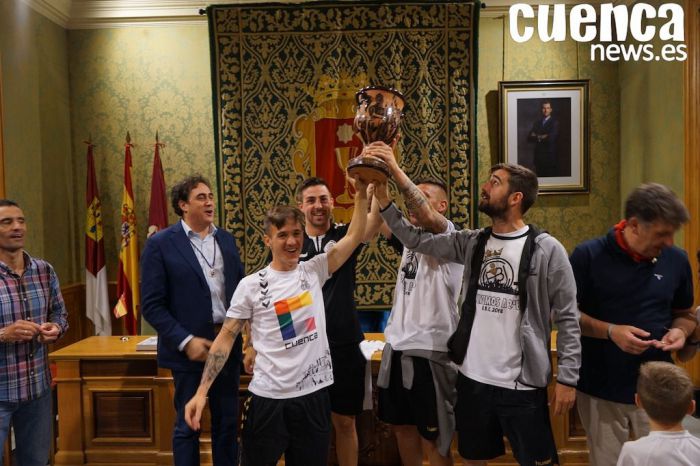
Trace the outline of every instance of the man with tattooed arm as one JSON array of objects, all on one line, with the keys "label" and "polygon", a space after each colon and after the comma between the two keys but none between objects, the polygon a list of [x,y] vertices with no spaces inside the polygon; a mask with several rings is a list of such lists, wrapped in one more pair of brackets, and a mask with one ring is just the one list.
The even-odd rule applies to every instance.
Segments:
[{"label": "man with tattooed arm", "polygon": [[367,216],[367,183],[357,178],[354,212],[347,235],[329,251],[303,263],[298,263],[304,239],[304,215],[297,207],[279,206],[269,211],[264,221],[265,243],[272,253],[272,261],[267,267],[244,278],[234,293],[221,331],[211,346],[199,388],[185,408],[185,419],[191,428],[198,430],[208,391],[227,360],[236,338],[246,321],[250,322],[253,346],[257,353],[253,376],[249,388],[251,394],[241,436],[242,466],[274,464],[284,453],[287,466],[326,465],[331,428],[330,403],[327,389],[333,382],[332,365],[327,337],[322,285],[351,255],[363,239]]}]

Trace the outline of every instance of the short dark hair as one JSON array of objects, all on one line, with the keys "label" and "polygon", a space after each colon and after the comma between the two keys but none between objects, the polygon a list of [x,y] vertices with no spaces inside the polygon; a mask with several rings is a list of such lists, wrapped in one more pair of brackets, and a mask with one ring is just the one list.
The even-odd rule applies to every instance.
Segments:
[{"label": "short dark hair", "polygon": [[644,223],[651,223],[658,221],[672,225],[677,228],[689,221],[689,214],[687,209],[683,203],[669,187],[656,183],[646,183],[637,187],[627,198],[625,204],[625,219],[629,220],[634,216]]},{"label": "short dark hair", "polygon": [[188,177],[182,180],[171,188],[171,204],[176,214],[181,217],[183,216],[183,212],[178,203],[181,201],[187,202],[189,198],[190,192],[200,184],[204,184],[211,189],[211,185],[207,179],[200,175],[196,174]]},{"label": "short dark hair", "polygon": [[316,177],[309,177],[302,181],[298,186],[296,190],[295,197],[298,203],[302,203],[303,199],[303,191],[311,187],[316,186],[325,186],[330,192],[330,188],[324,178]]},{"label": "short dark hair", "polygon": [[448,193],[447,184],[442,181],[436,178],[432,177],[423,177],[418,179],[413,183],[417,186],[421,184],[428,184],[436,186],[440,188],[447,194]]},{"label": "short dark hair", "polygon": [[538,195],[538,179],[536,174],[531,170],[521,165],[503,163],[499,163],[491,167],[490,174],[500,169],[504,170],[509,173],[509,195],[520,191],[523,195],[521,203],[521,214],[524,215],[535,202]]},{"label": "short dark hair", "polygon": [[551,108],[552,106],[551,101],[549,100],[544,100],[541,102],[541,106],[544,106],[545,104],[549,104]]},{"label": "short dark hair", "polygon": [[16,207],[20,208],[19,207],[18,203],[12,200],[8,199],[0,199],[0,207],[11,207],[9,206]]},{"label": "short dark hair", "polygon": [[655,361],[646,363],[641,366],[637,386],[637,393],[643,408],[651,419],[665,426],[671,426],[680,423],[687,413],[693,399],[694,391],[693,383],[685,370],[680,367],[668,362]]},{"label": "short dark hair", "polygon": [[304,229],[305,219],[303,212],[298,208],[294,206],[282,206],[275,206],[266,213],[263,224],[265,234],[269,235],[271,227],[274,226],[280,230],[285,225],[288,220],[294,220],[300,224]]}]

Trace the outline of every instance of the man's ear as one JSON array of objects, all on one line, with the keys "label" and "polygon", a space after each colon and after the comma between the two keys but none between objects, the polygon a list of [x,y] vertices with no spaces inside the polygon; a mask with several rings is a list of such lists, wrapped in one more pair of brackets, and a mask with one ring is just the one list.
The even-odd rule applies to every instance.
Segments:
[{"label": "man's ear", "polygon": [[511,205],[515,205],[522,202],[523,197],[523,193],[521,192],[515,192],[510,195],[510,199]]},{"label": "man's ear", "polygon": [[635,404],[638,408],[643,409],[643,406],[640,399],[637,392],[636,394],[635,392],[635,398],[634,396]]},{"label": "man's ear", "polygon": [[627,220],[626,226],[627,225],[628,226],[636,233],[638,228],[640,225],[639,219],[638,218],[634,216]]},{"label": "man's ear", "polygon": [[183,200],[179,200],[178,203],[178,205],[181,211],[186,212],[185,205],[186,207],[188,203],[187,202]]},{"label": "man's ear", "polygon": [[694,412],[695,414],[696,406],[696,402],[695,400],[691,400],[691,402],[688,408],[687,414],[691,416]]},{"label": "man's ear", "polygon": [[267,234],[264,234],[263,238],[265,246],[268,247],[270,247],[271,239]]},{"label": "man's ear", "polygon": [[445,216],[444,215],[447,211],[449,206],[447,200],[443,200],[439,201],[439,207],[438,211],[441,215]]}]

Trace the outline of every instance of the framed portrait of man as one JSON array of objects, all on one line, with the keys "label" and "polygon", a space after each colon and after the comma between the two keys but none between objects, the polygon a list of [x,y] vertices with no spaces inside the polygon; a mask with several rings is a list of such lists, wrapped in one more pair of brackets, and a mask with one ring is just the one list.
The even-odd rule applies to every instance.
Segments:
[{"label": "framed portrait of man", "polygon": [[567,80],[563,81],[504,81],[499,83],[499,96],[501,116],[499,124],[500,159],[505,162],[519,164],[531,169],[537,174],[541,193],[587,193],[589,189],[588,157],[589,149],[589,80]]}]

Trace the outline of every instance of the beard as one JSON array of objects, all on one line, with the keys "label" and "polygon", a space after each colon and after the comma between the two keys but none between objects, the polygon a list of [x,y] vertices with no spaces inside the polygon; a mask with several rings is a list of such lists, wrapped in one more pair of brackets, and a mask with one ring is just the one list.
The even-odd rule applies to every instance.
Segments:
[{"label": "beard", "polygon": [[507,202],[506,198],[500,201],[502,202],[494,203],[490,203],[490,199],[483,199],[479,201],[478,210],[493,219],[496,218],[500,218],[504,217],[508,209]]}]

